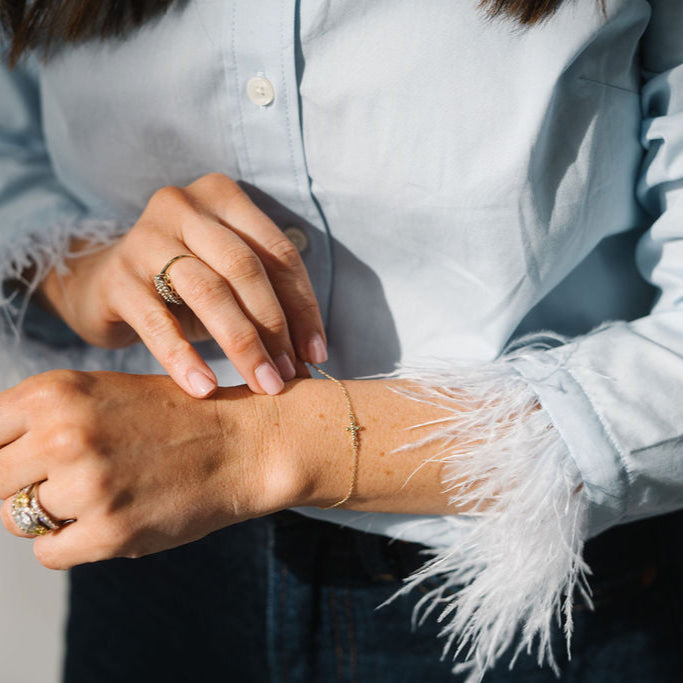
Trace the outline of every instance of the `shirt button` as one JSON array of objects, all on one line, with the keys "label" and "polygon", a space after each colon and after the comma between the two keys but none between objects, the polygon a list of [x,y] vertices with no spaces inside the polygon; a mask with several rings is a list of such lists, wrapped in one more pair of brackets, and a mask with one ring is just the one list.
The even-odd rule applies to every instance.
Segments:
[{"label": "shirt button", "polygon": [[308,248],[309,242],[308,236],[304,230],[297,226],[288,226],[283,229],[284,235],[293,243],[299,253],[303,252]]},{"label": "shirt button", "polygon": [[256,105],[265,107],[271,104],[275,98],[275,91],[271,82],[263,76],[253,76],[248,82],[246,86],[248,97]]}]

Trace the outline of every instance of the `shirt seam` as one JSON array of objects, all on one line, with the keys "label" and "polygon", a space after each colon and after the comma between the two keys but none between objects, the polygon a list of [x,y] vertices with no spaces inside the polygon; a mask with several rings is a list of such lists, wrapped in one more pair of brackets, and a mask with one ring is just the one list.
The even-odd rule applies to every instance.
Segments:
[{"label": "shirt seam", "polygon": [[[291,166],[297,185],[297,190],[302,202],[307,203],[310,199],[310,195],[306,196],[303,185],[301,176],[297,167],[294,145],[292,126],[290,112],[290,101],[288,84],[288,80],[286,76],[285,63],[287,56],[285,48],[285,32],[284,9],[287,3],[282,3],[281,8],[280,30],[281,46],[280,57],[281,76],[283,84],[284,111],[286,124],[289,153]],[[292,37],[292,48],[295,49],[293,35]],[[296,68],[294,76],[296,82]]]},{"label": "shirt seam", "polygon": [[253,170],[250,158],[248,140],[244,130],[244,124],[243,111],[241,97],[241,92],[236,44],[237,9],[238,3],[233,2],[231,34],[231,49],[232,59],[234,66],[234,80],[239,121],[239,127],[241,142],[244,152],[244,162],[248,169],[245,173],[238,153],[237,158],[241,172],[240,174],[243,179],[247,175],[253,184],[254,178]]},{"label": "shirt seam", "polygon": [[568,375],[572,378],[594,412],[605,435],[610,445],[617,454],[626,477],[626,484],[622,509],[622,516],[627,516],[630,506],[630,491],[634,481],[633,474],[628,466],[624,450],[620,446],[615,436],[604,418],[597,404],[589,394],[575,373],[571,368],[565,368]]}]

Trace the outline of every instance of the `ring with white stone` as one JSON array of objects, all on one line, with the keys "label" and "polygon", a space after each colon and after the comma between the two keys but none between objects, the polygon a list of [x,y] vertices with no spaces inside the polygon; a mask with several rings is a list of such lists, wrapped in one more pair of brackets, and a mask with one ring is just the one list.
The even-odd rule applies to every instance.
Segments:
[{"label": "ring with white stone", "polygon": [[19,490],[14,496],[12,502],[12,517],[17,527],[26,534],[37,535],[41,535],[60,528],[64,524],[54,519],[40,504],[37,495],[38,483],[34,483]]},{"label": "ring with white stone", "polygon": [[164,267],[158,275],[154,276],[153,280],[157,291],[162,298],[167,302],[177,305],[181,305],[185,303],[176,290],[167,271],[175,262],[183,258],[199,258],[192,254],[181,254],[171,259]]}]

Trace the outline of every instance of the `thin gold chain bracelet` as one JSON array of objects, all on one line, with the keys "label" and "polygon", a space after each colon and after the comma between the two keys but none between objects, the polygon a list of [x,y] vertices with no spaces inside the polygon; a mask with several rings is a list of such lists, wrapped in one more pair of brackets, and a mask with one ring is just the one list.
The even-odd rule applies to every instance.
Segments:
[{"label": "thin gold chain bracelet", "polygon": [[332,505],[322,508],[325,510],[332,509],[341,506],[349,500],[356,486],[357,482],[359,459],[359,437],[358,433],[362,428],[358,423],[356,416],[353,409],[350,396],[346,388],[342,382],[321,369],[312,363],[312,367],[323,376],[336,384],[342,391],[345,399],[348,413],[349,423],[345,430],[350,434],[354,457],[352,476],[351,482],[347,493],[342,499]]}]

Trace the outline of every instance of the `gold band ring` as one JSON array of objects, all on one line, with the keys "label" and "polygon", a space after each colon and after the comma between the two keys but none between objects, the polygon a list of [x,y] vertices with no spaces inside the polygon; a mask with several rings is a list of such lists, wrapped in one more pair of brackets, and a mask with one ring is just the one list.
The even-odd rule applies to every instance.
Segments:
[{"label": "gold band ring", "polygon": [[34,483],[17,491],[12,500],[12,517],[17,527],[25,533],[33,535],[42,535],[62,527],[64,523],[54,519],[40,504],[38,498],[38,483]]},{"label": "gold band ring", "polygon": [[199,258],[192,254],[181,254],[170,259],[158,275],[153,278],[154,284],[158,293],[166,302],[178,305],[185,303],[176,290],[167,271],[177,261],[184,258]]}]

